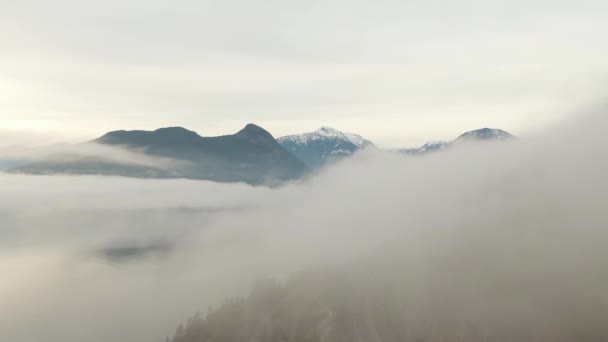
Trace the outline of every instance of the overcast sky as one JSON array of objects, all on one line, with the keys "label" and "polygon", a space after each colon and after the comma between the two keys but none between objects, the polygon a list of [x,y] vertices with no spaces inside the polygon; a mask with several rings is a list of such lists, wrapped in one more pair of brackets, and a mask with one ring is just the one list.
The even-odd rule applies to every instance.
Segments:
[{"label": "overcast sky", "polygon": [[145,129],[181,125],[205,135],[231,134],[249,122],[260,124],[276,136],[312,130],[324,125],[358,133],[384,147],[410,146],[432,139],[449,139],[465,130],[488,126],[506,129],[521,136],[567,117],[569,109],[598,100],[608,80],[608,4],[605,0],[575,1],[545,0],[490,1],[486,0],[435,1],[431,0],[312,0],[295,2],[282,0],[163,1],[147,0],[68,1],[0,0],[0,136],[0,141],[28,136],[65,140],[93,138],[113,129]]}]

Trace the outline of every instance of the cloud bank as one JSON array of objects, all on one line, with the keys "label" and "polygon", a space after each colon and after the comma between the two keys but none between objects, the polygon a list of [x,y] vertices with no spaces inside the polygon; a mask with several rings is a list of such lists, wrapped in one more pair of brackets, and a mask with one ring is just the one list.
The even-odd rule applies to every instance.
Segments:
[{"label": "cloud bank", "polygon": [[[608,145],[603,129],[607,122],[602,112],[565,124],[536,138],[501,144],[463,146],[417,159],[369,149],[331,167],[305,183],[293,184],[277,189],[256,188],[243,185],[177,180],[143,180],[108,177],[52,177],[1,175],[0,268],[3,280],[0,286],[0,330],[7,341],[26,342],[43,340],[52,342],[125,340],[137,342],[160,341],[191,314],[219,305],[228,297],[247,295],[255,279],[267,276],[282,282],[310,271],[314,275],[302,277],[302,294],[317,288],[338,287],[350,313],[366,305],[356,301],[371,298],[380,303],[394,303],[405,327],[421,330],[428,324],[450,331],[468,324],[487,336],[499,336],[506,331],[524,338],[554,333],[580,340],[600,340],[608,335],[602,323],[608,316],[608,297],[605,292],[608,233],[605,206],[608,201],[608,161],[603,151]],[[373,315],[357,322],[372,322],[382,336],[377,324],[384,318]],[[361,324],[358,336],[369,336],[369,325]],[[337,310],[327,297],[329,310]],[[292,310],[303,303],[294,300]]]},{"label": "cloud bank", "polygon": [[49,162],[60,163],[86,160],[90,161],[103,162],[128,166],[141,166],[165,169],[181,164],[186,164],[186,161],[180,161],[165,157],[151,156],[139,151],[132,149],[128,149],[89,142],[78,144],[59,144],[48,146],[36,147],[10,146],[0,147],[0,171],[3,163],[6,163],[8,169],[13,166],[28,164],[34,162]]}]

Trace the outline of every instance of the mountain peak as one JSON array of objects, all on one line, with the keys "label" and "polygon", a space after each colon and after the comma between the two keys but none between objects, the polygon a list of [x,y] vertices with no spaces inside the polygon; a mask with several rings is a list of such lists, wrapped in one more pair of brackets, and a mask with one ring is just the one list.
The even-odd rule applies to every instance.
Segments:
[{"label": "mountain peak", "polygon": [[95,140],[95,141],[99,143],[121,145],[128,145],[135,146],[148,144],[150,141],[176,143],[190,143],[201,138],[196,132],[188,130],[182,127],[165,127],[153,131],[135,130],[124,130],[112,131]]},{"label": "mountain peak", "polygon": [[451,146],[462,142],[489,141],[504,141],[515,137],[513,135],[503,130],[491,128],[483,128],[475,130],[469,131],[462,134],[452,141],[430,141],[419,147],[415,148],[401,149],[401,153],[414,155],[419,154],[424,154],[430,152],[442,150]]},{"label": "mountain peak", "polygon": [[200,135],[194,131],[192,131],[182,127],[167,127],[165,128],[160,128],[152,132],[152,134],[168,139],[191,139],[196,138],[196,139],[200,138]]},{"label": "mountain peak", "polygon": [[485,140],[504,140],[509,139],[514,136],[509,133],[500,129],[488,128],[482,128],[480,129],[474,130],[466,132],[458,137],[456,140],[468,139]]},{"label": "mountain peak", "polygon": [[174,133],[187,134],[196,133],[196,132],[189,130],[183,127],[177,126],[173,126],[175,127],[169,127],[159,128],[154,131],[154,132],[159,133]]},{"label": "mountain peak", "polygon": [[345,133],[329,126],[324,126],[314,131],[301,134],[290,135],[282,137],[276,140],[282,143],[289,141],[302,145],[308,144],[314,141],[325,140],[337,140],[346,143],[354,144],[357,147],[361,147],[372,144],[359,135],[350,133]]},{"label": "mountain peak", "polygon": [[342,157],[350,155],[358,149],[372,144],[357,134],[345,133],[331,127],[324,126],[314,131],[282,137],[276,140],[287,150],[294,154],[309,166],[315,168],[323,166],[330,161],[334,161]]},{"label": "mountain peak", "polygon": [[343,132],[338,131],[338,130],[331,127],[325,126],[324,126],[314,131],[314,133],[325,134],[339,134]]},{"label": "mountain peak", "polygon": [[263,128],[255,124],[251,123],[248,123],[243,129],[243,130],[248,131],[263,132],[267,132]]},{"label": "mountain peak", "polygon": [[270,133],[268,131],[261,127],[257,125],[250,123],[249,123],[242,129],[236,134],[239,136],[246,136],[250,137],[255,136],[261,136],[274,139]]}]

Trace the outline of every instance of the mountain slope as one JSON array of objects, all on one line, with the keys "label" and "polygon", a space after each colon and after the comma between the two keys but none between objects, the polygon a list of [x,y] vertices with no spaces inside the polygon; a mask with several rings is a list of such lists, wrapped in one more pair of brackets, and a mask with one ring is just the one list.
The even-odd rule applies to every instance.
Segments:
[{"label": "mountain slope", "polygon": [[0,159],[0,172],[4,171],[5,170],[9,170],[16,167],[20,165],[27,164],[27,162],[22,161],[18,160],[8,159]]},{"label": "mountain slope", "polygon": [[503,140],[507,140],[514,137],[513,135],[505,131],[499,129],[484,128],[466,132],[459,136],[455,141],[475,140],[496,141]]},{"label": "mountain slope", "polygon": [[277,140],[282,146],[312,168],[318,168],[328,163],[350,155],[358,149],[368,146],[373,146],[372,143],[358,135],[350,133],[344,133],[329,127],[323,127],[315,131],[302,134],[285,136],[278,139]]},{"label": "mountain slope", "polygon": [[437,151],[453,146],[453,145],[465,142],[474,142],[505,141],[514,138],[513,135],[505,131],[499,129],[484,128],[480,129],[469,131],[462,134],[452,141],[431,141],[419,147],[399,150],[400,153],[415,155],[419,155]]},{"label": "mountain slope", "polygon": [[252,184],[274,183],[298,178],[307,172],[307,167],[294,156],[281,147],[269,132],[258,126],[250,124],[235,134],[215,137],[202,137],[195,132],[179,127],[162,128],[154,131],[117,131],[111,132],[93,141],[93,143],[116,146],[144,153],[148,155],[169,158],[177,162],[168,167],[139,166],[126,165],[97,160],[79,160],[35,163],[11,170],[12,172],[54,174],[54,173],[115,175],[135,177],[185,178],[200,179],[224,182],[244,182]]}]

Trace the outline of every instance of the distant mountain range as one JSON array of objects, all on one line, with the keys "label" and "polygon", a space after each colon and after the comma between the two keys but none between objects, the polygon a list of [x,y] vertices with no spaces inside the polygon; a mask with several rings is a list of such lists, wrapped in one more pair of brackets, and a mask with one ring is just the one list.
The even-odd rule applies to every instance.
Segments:
[{"label": "distant mountain range", "polygon": [[0,172],[14,168],[20,165],[27,164],[27,162],[16,160],[9,159],[5,160],[0,160]]},{"label": "distant mountain range", "polygon": [[258,126],[250,124],[235,134],[215,137],[201,137],[197,133],[180,127],[164,128],[153,131],[117,131],[111,132],[93,141],[100,144],[117,146],[141,152],[151,156],[170,158],[179,162],[173,167],[166,168],[136,165],[128,165],[99,160],[49,161],[33,163],[9,171],[15,173],[42,174],[92,174],[150,178],[180,178],[201,179],[222,182],[243,182],[251,184],[270,184],[299,178],[308,172],[308,167],[292,154],[286,151],[272,136],[269,132]]},{"label": "distant mountain range", "polygon": [[[12,173],[45,174],[112,175],[142,178],[180,178],[197,179],[224,182],[243,182],[255,185],[270,185],[300,178],[310,171],[351,155],[362,148],[375,147],[373,143],[356,134],[344,133],[330,127],[323,127],[313,132],[286,136],[276,139],[266,130],[253,124],[249,124],[236,134],[213,137],[202,137],[195,132],[179,127],[162,128],[154,131],[112,131],[91,142],[98,144],[118,147],[156,157],[160,157],[173,161],[170,165],[154,166],[114,161],[91,157],[74,158],[70,159],[58,158],[36,162],[12,168],[7,171]],[[397,150],[402,153],[412,155],[419,155],[442,150],[460,142],[504,140],[514,137],[507,132],[497,129],[484,128],[464,133],[452,141],[434,141],[417,148]]]},{"label": "distant mountain range", "polygon": [[366,140],[359,135],[348,133],[344,133],[329,127],[322,127],[315,131],[302,134],[285,136],[277,139],[282,146],[312,168],[318,168],[326,164],[350,155],[359,149],[373,145],[370,141]]},{"label": "distant mountain range", "polygon": [[481,129],[473,130],[464,133],[452,141],[431,141],[419,147],[399,150],[399,152],[406,154],[415,155],[427,154],[427,153],[439,151],[451,146],[464,142],[485,141],[504,141],[513,138],[513,135],[505,131],[499,129],[483,128]]}]

